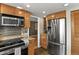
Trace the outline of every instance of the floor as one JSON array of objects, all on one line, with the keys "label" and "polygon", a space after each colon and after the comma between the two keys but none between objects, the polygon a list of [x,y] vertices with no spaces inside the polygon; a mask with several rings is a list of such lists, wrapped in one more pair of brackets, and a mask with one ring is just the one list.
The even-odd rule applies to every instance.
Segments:
[{"label": "floor", "polygon": [[41,48],[39,48],[35,50],[35,55],[48,55],[47,49]]}]

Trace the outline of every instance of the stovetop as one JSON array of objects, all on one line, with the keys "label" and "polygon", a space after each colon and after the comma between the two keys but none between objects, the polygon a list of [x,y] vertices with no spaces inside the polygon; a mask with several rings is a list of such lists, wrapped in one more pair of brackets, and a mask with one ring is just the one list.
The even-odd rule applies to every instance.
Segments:
[{"label": "stovetop", "polygon": [[13,39],[2,41],[0,41],[0,51],[1,51],[12,48],[18,47],[24,45],[25,45],[24,41],[19,38],[15,38],[17,39]]}]

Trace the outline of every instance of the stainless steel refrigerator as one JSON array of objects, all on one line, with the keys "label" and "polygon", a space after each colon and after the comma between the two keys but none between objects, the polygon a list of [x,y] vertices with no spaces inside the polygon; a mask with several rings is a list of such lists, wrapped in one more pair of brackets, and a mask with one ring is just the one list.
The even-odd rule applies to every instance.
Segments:
[{"label": "stainless steel refrigerator", "polygon": [[66,22],[65,18],[60,18],[62,19],[57,19],[49,20],[48,22],[48,26],[47,31],[48,29],[47,33],[48,37],[47,35],[48,39],[48,48],[47,46],[48,50],[48,54],[55,55],[65,55],[66,53],[66,24],[65,26]]}]

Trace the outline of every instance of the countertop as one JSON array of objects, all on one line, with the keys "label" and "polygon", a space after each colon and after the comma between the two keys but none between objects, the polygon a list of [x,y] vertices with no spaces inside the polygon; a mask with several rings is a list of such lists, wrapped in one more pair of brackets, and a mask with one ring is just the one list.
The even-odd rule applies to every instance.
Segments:
[{"label": "countertop", "polygon": [[23,38],[25,36],[19,35],[9,35],[11,36],[0,35],[0,41],[12,39],[17,38]]},{"label": "countertop", "polygon": [[[9,35],[11,36],[0,35],[0,41],[12,39],[17,38],[24,38],[24,36],[22,35]],[[27,36],[28,40],[30,40],[37,39],[37,35],[33,35],[29,36],[29,39]]]},{"label": "countertop", "polygon": [[29,35],[29,40],[37,39],[37,35],[31,35],[30,37]]}]

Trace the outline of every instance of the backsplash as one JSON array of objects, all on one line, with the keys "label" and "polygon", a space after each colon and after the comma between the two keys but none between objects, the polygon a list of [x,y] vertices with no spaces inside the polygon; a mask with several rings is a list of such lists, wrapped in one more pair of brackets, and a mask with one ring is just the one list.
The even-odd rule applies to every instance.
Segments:
[{"label": "backsplash", "polygon": [[17,35],[21,34],[21,27],[0,27],[0,34],[3,35]]}]

